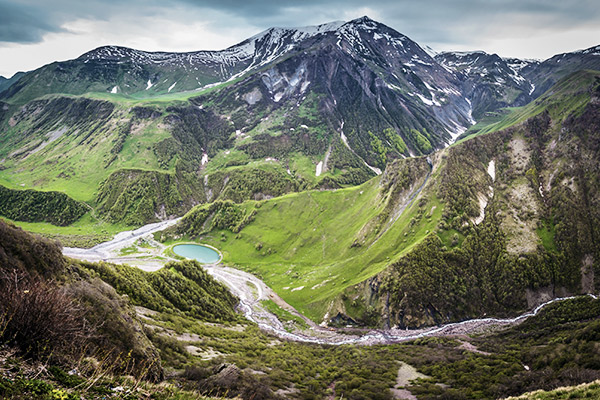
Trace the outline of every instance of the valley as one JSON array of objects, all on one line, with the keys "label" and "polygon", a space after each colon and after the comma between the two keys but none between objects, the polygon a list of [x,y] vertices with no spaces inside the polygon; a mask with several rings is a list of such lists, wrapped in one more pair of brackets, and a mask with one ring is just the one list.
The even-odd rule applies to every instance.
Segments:
[{"label": "valley", "polygon": [[[536,315],[547,306],[556,302],[576,299],[576,296],[551,299],[539,305],[534,309],[513,318],[501,319],[492,317],[479,319],[468,320],[436,327],[409,330],[393,329],[361,330],[365,333],[357,335],[360,329],[328,328],[316,324],[306,318],[282,299],[261,280],[251,274],[218,264],[204,264],[203,268],[218,281],[222,282],[239,300],[238,309],[249,321],[256,324],[262,330],[283,339],[304,343],[335,345],[359,344],[364,345],[386,345],[429,337],[447,336],[452,337],[475,334],[488,331],[496,327],[504,327],[516,324]],[[117,234],[112,241],[97,245],[90,249],[66,248],[62,251],[66,256],[87,261],[102,261],[112,263],[130,265],[152,273],[163,267],[165,263],[178,260],[165,255],[167,248],[154,240],[153,235],[178,222],[178,220],[171,220],[164,223],[152,224],[140,228],[134,231],[127,231]],[[261,303],[265,301],[274,301],[276,305],[287,312],[302,318],[308,325],[293,324],[293,330],[283,325],[284,321],[280,320],[278,316]],[[147,252],[137,252],[148,249],[154,257],[150,258]],[[123,249],[129,253],[126,257],[122,257]],[[589,294],[592,299],[597,300],[597,296]],[[135,244],[142,244],[141,248]]]},{"label": "valley", "polygon": [[[600,48],[596,46],[539,60],[510,58],[479,51],[437,53],[388,26],[367,17],[296,28],[270,28],[221,51],[153,52],[118,46],[101,46],[70,60],[51,63],[0,81],[0,362],[0,397],[20,399],[38,395],[45,400],[118,398],[369,399],[493,399],[590,382],[572,391],[595,394],[594,381],[600,379],[600,337]],[[203,246],[213,261],[206,263],[181,256],[182,245]]]}]

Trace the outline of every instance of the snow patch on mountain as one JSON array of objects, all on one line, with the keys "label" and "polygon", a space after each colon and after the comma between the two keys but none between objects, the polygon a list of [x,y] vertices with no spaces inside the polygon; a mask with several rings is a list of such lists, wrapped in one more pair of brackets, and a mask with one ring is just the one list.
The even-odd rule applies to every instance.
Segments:
[{"label": "snow patch on mountain", "polygon": [[487,171],[490,176],[492,179],[492,181],[495,181],[495,160],[491,160],[488,164]]},{"label": "snow patch on mountain", "polygon": [[596,45],[598,46],[591,47],[587,49],[575,51],[574,54],[583,54],[596,56],[600,56],[600,45]]},{"label": "snow patch on mountain", "polygon": [[316,177],[318,177],[322,174],[323,166],[323,161],[319,161],[319,162],[316,166]]}]

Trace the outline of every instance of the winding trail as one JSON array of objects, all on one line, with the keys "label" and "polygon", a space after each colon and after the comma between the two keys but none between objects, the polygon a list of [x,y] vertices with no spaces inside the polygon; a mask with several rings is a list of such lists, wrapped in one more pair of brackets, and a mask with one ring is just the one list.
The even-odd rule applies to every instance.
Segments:
[{"label": "winding trail", "polygon": [[[390,344],[432,336],[452,336],[480,332],[484,328],[515,324],[535,315],[546,306],[556,302],[587,296],[597,299],[598,297],[592,294],[552,299],[540,305],[533,310],[512,318],[501,319],[497,318],[488,318],[474,319],[433,327],[411,330],[392,329],[368,331],[362,334],[348,334],[342,329],[335,329],[322,327],[304,317],[282,299],[260,279],[249,273],[220,265],[204,265],[209,274],[227,286],[240,300],[238,308],[248,320],[257,324],[261,329],[284,339],[307,343],[336,345],[353,344],[371,345],[378,344]],[[143,237],[158,248],[153,253],[161,254],[165,246],[152,240],[152,233],[162,230],[176,223],[178,219],[148,225],[133,231],[120,232],[113,240],[98,245],[90,249],[64,248],[63,254],[70,257],[90,261],[104,261],[121,264],[132,264],[145,271],[154,271],[162,267],[165,261],[148,259],[147,254],[124,257],[119,254],[119,250],[132,244],[138,239]],[[273,300],[281,307],[303,318],[310,328],[289,332],[282,322],[260,303],[264,300]],[[168,261],[172,259],[161,256]]]}]

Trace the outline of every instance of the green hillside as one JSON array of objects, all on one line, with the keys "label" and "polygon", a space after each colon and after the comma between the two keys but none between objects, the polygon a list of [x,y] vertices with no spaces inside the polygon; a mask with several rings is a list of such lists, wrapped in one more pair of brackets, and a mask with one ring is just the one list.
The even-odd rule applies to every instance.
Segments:
[{"label": "green hillside", "polygon": [[[129,225],[139,225],[170,216],[181,215],[195,204],[208,202],[218,198],[239,201],[252,198],[261,198],[314,187],[341,187],[363,182],[375,175],[338,139],[332,138],[330,129],[319,124],[315,131],[298,127],[304,119],[296,120],[280,109],[273,111],[271,119],[260,122],[249,132],[239,133],[244,120],[237,120],[225,110],[220,114],[202,109],[182,95],[144,100],[134,100],[111,94],[100,96],[52,96],[33,101],[20,108],[9,106],[0,116],[0,184],[12,189],[31,189],[62,192],[77,201],[84,202],[96,211],[96,216],[109,222],[121,221]],[[308,97],[305,106],[294,110],[294,116],[308,112],[311,118],[318,118],[313,99]],[[315,173],[317,164],[326,157],[327,161],[319,177]],[[291,133],[283,135],[276,134],[283,129]],[[308,135],[320,138],[316,143]],[[3,215],[18,220],[12,215]]]},{"label": "green hillside", "polygon": [[[293,306],[319,323],[323,317],[363,324],[418,326],[462,319],[487,314],[506,315],[532,307],[544,293],[575,293],[597,290],[598,282],[591,278],[597,270],[598,249],[593,238],[597,235],[598,212],[594,206],[599,200],[597,139],[587,121],[597,120],[598,74],[584,71],[563,81],[535,107],[520,110],[519,122],[510,114],[500,126],[511,127],[488,135],[481,135],[435,154],[431,176],[419,192],[430,171],[424,158],[400,160],[390,164],[383,175],[356,187],[330,191],[308,191],[259,202],[253,201],[237,205],[226,203],[197,207],[188,214],[172,234],[198,237],[224,251],[224,262],[255,273]],[[576,101],[571,101],[574,93],[582,93]]]},{"label": "green hillside", "polygon": [[[219,248],[224,253],[224,262],[251,271],[261,277],[288,301],[304,313],[315,319],[321,318],[327,310],[329,302],[344,289],[374,275],[421,240],[434,228],[442,213],[439,202],[434,198],[416,201],[412,198],[429,175],[429,166],[424,158],[400,161],[392,164],[384,175],[359,186],[331,191],[307,191],[259,202],[253,201],[237,205],[226,203],[197,207],[186,216],[174,233],[195,237],[201,234],[204,240]],[[415,215],[422,214],[424,209],[429,212],[421,222],[409,224]],[[397,214],[404,207],[408,209],[401,215]]]}]

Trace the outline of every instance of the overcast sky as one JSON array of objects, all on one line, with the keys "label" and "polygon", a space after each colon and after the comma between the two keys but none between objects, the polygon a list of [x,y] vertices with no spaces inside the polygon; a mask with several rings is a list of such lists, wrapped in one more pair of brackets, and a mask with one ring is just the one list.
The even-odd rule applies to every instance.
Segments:
[{"label": "overcast sky", "polygon": [[87,51],[103,45],[120,45],[148,51],[183,51],[223,49],[272,26],[292,27],[318,24],[338,20],[346,21],[366,15],[391,27],[423,45],[428,45],[437,51],[452,50],[482,50],[504,56],[545,59],[555,54],[591,47],[600,44],[600,7],[597,0],[371,0],[367,3],[363,0],[68,0],[0,0],[0,75],[8,77],[21,70],[31,70],[53,61],[75,58]]}]

